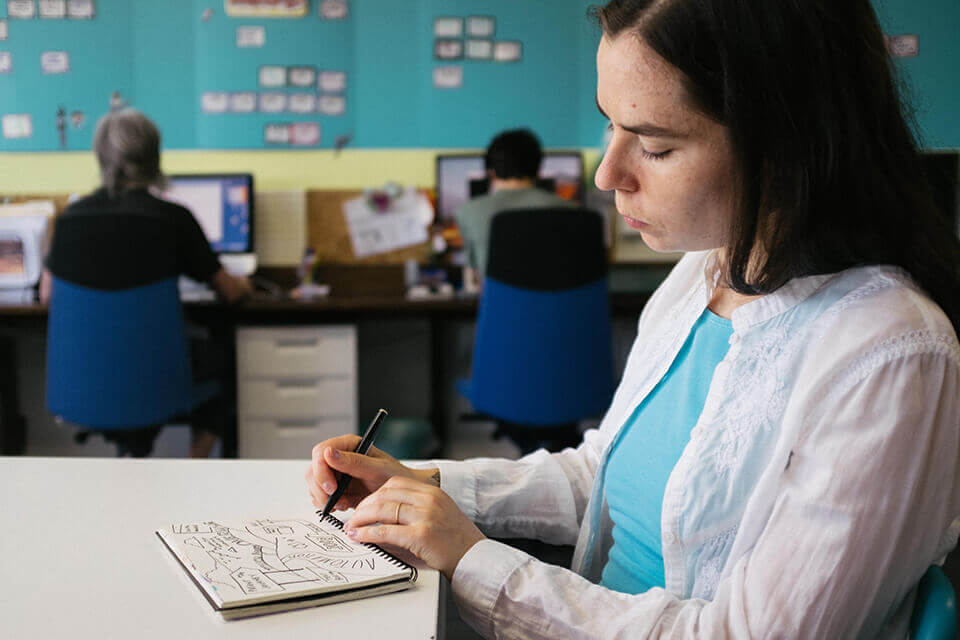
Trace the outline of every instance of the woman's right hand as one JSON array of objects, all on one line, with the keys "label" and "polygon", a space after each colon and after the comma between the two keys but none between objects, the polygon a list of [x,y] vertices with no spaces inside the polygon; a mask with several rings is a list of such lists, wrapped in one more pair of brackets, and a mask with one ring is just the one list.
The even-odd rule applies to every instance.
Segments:
[{"label": "woman's right hand", "polygon": [[353,479],[334,508],[338,510],[353,508],[364,498],[378,489],[392,476],[403,476],[437,486],[432,477],[436,470],[415,470],[405,466],[388,454],[372,445],[366,454],[353,453],[361,438],[357,435],[343,435],[321,442],[313,447],[311,464],[304,475],[313,504],[320,509],[324,508],[329,497],[337,487],[337,472],[349,474]]}]

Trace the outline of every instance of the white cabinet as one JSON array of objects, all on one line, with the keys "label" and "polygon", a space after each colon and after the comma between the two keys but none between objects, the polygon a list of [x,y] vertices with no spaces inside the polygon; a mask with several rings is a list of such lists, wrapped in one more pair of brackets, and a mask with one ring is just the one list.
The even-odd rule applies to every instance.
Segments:
[{"label": "white cabinet", "polygon": [[357,416],[356,327],[348,325],[326,326],[244,327],[237,330],[238,457],[243,458],[309,458],[313,444],[333,436],[356,432]]}]

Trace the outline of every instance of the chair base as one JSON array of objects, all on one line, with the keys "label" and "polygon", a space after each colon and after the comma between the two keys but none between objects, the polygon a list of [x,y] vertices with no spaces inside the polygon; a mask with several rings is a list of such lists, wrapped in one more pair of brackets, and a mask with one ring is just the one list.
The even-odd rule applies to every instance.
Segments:
[{"label": "chair base", "polygon": [[105,440],[116,445],[118,457],[131,457],[140,458],[149,456],[153,448],[153,444],[163,425],[151,425],[151,426],[129,429],[103,430],[88,430],[78,431],[74,436],[74,440],[79,444],[84,444],[91,434],[98,434],[103,436]]},{"label": "chair base", "polygon": [[492,436],[496,439],[507,437],[520,448],[522,456],[542,448],[552,452],[559,452],[566,448],[578,446],[582,438],[577,422],[554,425],[534,425],[498,420],[496,430]]}]

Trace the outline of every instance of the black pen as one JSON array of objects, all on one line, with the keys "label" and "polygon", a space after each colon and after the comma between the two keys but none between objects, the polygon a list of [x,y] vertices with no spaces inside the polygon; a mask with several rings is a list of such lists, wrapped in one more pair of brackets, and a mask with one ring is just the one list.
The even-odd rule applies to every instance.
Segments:
[{"label": "black pen", "polygon": [[[388,412],[381,408],[373,419],[353,453],[366,454],[372,444],[383,418],[387,416]],[[338,478],[336,490],[330,496],[321,514],[321,520],[325,519],[341,497],[352,479],[348,474],[341,473]]]}]

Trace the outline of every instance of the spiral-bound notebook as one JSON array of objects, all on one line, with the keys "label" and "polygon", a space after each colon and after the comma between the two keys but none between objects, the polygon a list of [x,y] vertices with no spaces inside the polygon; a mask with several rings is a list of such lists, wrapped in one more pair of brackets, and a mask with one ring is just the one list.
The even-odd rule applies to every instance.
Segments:
[{"label": "spiral-bound notebook", "polygon": [[418,570],[379,547],[354,541],[345,534],[342,522],[331,515],[321,521],[319,514],[315,520],[266,518],[239,522],[206,521],[171,525],[155,532],[177,559],[217,613],[225,619],[234,619],[367,597],[407,589],[416,579]]}]

